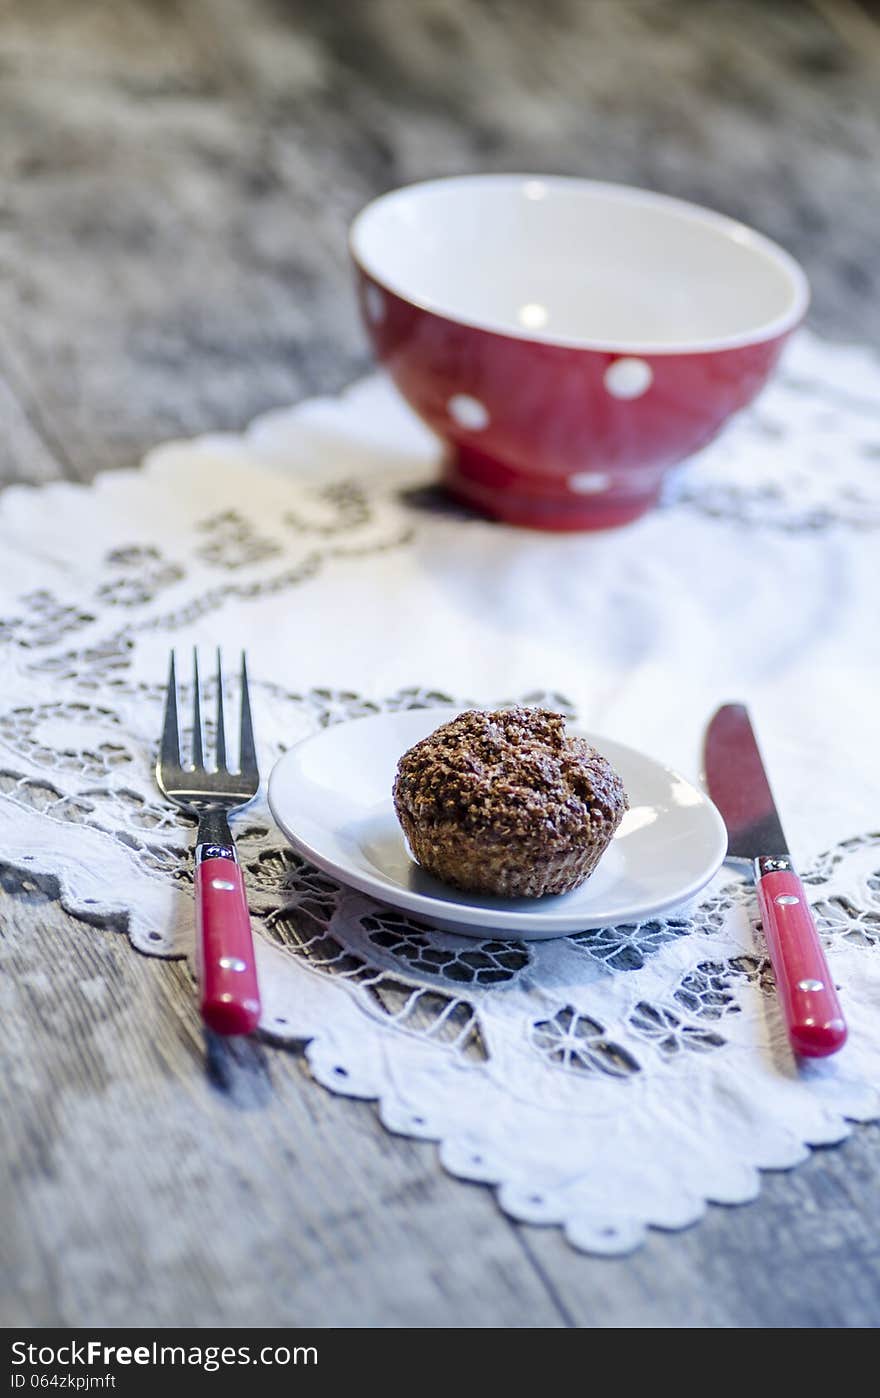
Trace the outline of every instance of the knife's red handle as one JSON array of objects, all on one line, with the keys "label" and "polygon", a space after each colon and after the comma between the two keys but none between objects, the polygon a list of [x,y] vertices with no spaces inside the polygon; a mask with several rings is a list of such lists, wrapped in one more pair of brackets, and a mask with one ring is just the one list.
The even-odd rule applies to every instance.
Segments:
[{"label": "knife's red handle", "polygon": [[241,868],[235,859],[227,857],[209,857],[198,862],[195,879],[196,925],[196,957],[202,1018],[216,1033],[227,1035],[248,1034],[257,1028],[260,1016],[260,1002],[256,971],[254,946]]},{"label": "knife's red handle", "polygon": [[763,927],[790,1041],[797,1054],[813,1057],[826,1056],[839,1050],[846,1040],[847,1030],[829,968],[814,922],[805,890],[797,874],[792,869],[764,873],[757,879],[757,893]]}]

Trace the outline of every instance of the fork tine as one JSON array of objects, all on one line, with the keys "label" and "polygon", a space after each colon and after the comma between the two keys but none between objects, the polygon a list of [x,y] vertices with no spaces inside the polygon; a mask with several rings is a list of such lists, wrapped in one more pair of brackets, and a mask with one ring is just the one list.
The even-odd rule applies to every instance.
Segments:
[{"label": "fork tine", "polygon": [[240,753],[239,766],[242,775],[254,775],[257,771],[257,764],[248,683],[248,679],[245,653],[242,651],[241,677]]},{"label": "fork tine", "polygon": [[175,661],[175,653],[172,648],[170,657],[169,674],[166,693],[163,726],[160,745],[159,760],[160,769],[171,770],[179,768],[181,764],[177,701],[177,691]]},{"label": "fork tine", "polygon": [[227,771],[226,746],[224,716],[222,664],[220,648],[217,647],[217,700],[216,723],[216,767],[218,771]]},{"label": "fork tine", "polygon": [[197,648],[193,647],[193,726],[192,749],[192,764],[195,770],[203,769],[204,765],[200,701],[200,683]]}]

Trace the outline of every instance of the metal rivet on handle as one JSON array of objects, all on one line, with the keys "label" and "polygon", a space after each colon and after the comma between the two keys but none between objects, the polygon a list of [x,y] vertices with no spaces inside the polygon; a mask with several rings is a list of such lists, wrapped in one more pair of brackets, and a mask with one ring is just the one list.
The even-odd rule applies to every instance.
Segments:
[{"label": "metal rivet on handle", "polygon": [[825,989],[823,981],[815,979],[807,978],[798,982],[798,988],[804,991],[816,992]]},{"label": "metal rivet on handle", "polygon": [[230,881],[217,878],[211,879],[211,887],[217,890],[234,891],[236,887],[235,883]]},{"label": "metal rivet on handle", "polygon": [[219,964],[221,968],[238,972],[244,972],[247,968],[246,963],[239,958],[230,956],[220,957]]},{"label": "metal rivet on handle", "polygon": [[774,900],[777,905],[786,906],[793,906],[799,904],[800,900],[796,895],[779,895]]}]

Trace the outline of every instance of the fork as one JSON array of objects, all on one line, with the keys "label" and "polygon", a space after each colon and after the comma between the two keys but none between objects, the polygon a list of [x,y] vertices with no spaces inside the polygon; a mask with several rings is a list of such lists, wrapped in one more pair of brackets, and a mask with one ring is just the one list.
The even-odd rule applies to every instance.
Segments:
[{"label": "fork", "polygon": [[258,1025],[261,1007],[257,980],[254,948],[243,878],[227,816],[251,802],[259,790],[259,774],[254,741],[245,654],[241,661],[241,705],[238,772],[230,771],[227,764],[221,657],[218,648],[215,768],[205,766],[201,717],[198,654],[194,648],[192,764],[182,762],[178,713],[175,653],[171,652],[162,736],[156,770],[157,785],[168,800],[199,820],[195,846],[196,964],[200,993],[200,1008],[203,1021],[219,1035],[250,1034]]}]

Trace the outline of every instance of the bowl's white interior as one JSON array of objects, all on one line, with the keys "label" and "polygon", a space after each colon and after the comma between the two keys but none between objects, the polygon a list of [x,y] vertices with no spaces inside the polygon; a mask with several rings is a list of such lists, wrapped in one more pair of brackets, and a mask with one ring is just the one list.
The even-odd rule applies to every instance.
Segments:
[{"label": "bowl's white interior", "polygon": [[806,308],[809,287],[798,264],[775,244],[733,220],[679,200],[627,187],[559,177],[488,175],[444,179],[406,187],[371,202],[353,222],[351,252],[366,272],[394,293],[449,318],[516,337],[599,348],[656,351],[708,350],[772,337],[796,324]]}]

